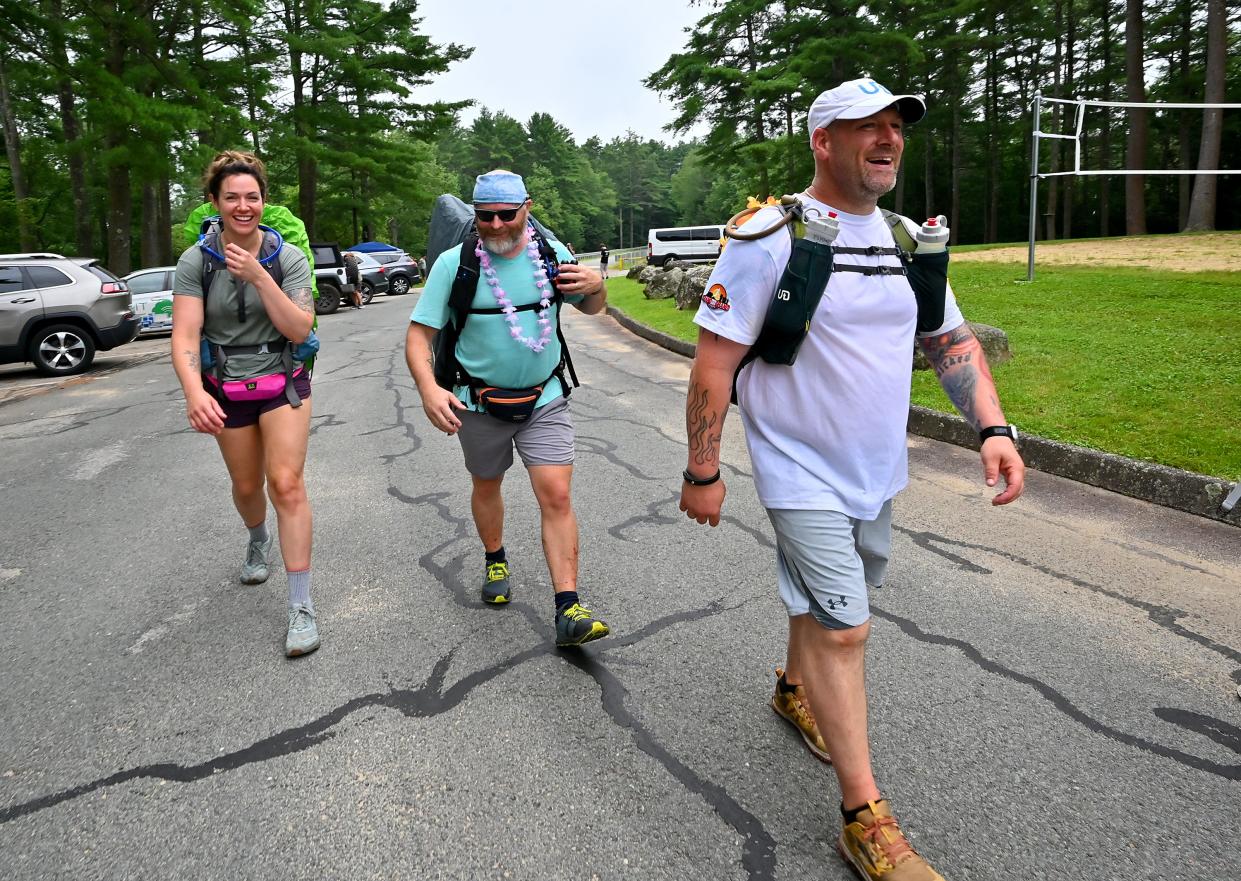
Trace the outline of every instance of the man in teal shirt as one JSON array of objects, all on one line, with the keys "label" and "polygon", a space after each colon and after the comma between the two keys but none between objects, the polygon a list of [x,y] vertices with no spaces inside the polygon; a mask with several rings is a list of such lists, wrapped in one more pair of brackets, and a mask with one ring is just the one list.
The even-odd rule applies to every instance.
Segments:
[{"label": "man in teal shirt", "polygon": [[[454,349],[458,364],[476,383],[445,390],[435,382],[431,340],[449,320],[449,298],[466,242],[441,254],[432,266],[406,335],[406,359],[421,396],[425,412],[435,428],[458,437],[473,484],[470,508],[487,558],[481,596],[486,603],[506,604],[511,598],[510,570],[503,546],[504,508],[500,486],[516,449],[527,468],[541,514],[543,545],[555,594],[556,644],[573,647],[609,634],[608,626],[580,603],[577,591],[578,531],[570,495],[575,436],[562,377],[558,376],[563,350],[556,330],[561,299],[587,314],[598,314],[606,304],[606,289],[599,273],[576,264],[562,243],[549,241],[560,263],[554,289],[529,221],[530,199],[520,176],[502,169],[478,176],[473,196],[479,274],[469,315]],[[504,419],[505,403],[489,404],[487,398],[523,398],[534,399],[534,411],[515,422]]]}]

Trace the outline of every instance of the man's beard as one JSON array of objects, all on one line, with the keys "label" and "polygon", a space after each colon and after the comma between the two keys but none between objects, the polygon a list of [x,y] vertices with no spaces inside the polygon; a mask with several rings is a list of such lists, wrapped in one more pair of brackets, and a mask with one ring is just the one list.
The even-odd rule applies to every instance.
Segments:
[{"label": "man's beard", "polygon": [[866,169],[863,173],[861,181],[862,189],[865,193],[878,199],[895,188],[897,177],[895,165],[893,172],[889,179],[885,173],[881,178],[880,173],[872,174]]},{"label": "man's beard", "polygon": [[522,229],[508,236],[501,235],[493,237],[480,233],[480,239],[485,249],[494,254],[505,255],[521,245],[526,231]]}]

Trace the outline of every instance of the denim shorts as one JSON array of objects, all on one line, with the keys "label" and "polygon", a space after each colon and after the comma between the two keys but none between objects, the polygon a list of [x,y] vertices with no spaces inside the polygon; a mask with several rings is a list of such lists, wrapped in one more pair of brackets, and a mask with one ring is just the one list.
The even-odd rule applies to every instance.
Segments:
[{"label": "denim shorts", "polygon": [[520,423],[509,423],[483,413],[471,411],[457,411],[461,426],[457,433],[464,455],[467,470],[477,478],[488,480],[501,476],[513,463],[513,449],[517,450],[527,468],[533,465],[568,465],[574,462],[574,429],[567,400],[562,396],[536,409],[527,421]]},{"label": "denim shorts", "polygon": [[822,625],[831,629],[842,629],[859,626],[869,620],[868,588],[883,586],[891,548],[891,522],[892,502],[888,499],[874,521],[858,520],[838,511],[814,510],[768,509],[768,514],[776,533],[779,590],[790,617],[810,613]]}]

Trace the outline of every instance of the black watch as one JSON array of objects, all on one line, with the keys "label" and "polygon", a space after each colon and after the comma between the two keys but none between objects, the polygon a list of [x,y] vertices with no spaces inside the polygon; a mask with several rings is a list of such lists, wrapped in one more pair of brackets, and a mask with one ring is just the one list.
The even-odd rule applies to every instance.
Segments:
[{"label": "black watch", "polygon": [[979,434],[980,442],[985,442],[988,438],[996,436],[1004,436],[1010,438],[1015,445],[1018,441],[1018,431],[1015,425],[1011,424],[1003,425],[993,426],[982,429]]}]

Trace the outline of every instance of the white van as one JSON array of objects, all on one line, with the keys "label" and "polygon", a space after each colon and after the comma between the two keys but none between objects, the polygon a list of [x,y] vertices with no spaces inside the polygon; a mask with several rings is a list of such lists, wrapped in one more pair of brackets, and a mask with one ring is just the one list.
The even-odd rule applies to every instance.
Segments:
[{"label": "white van", "polygon": [[648,263],[652,265],[661,265],[668,260],[675,259],[694,261],[714,261],[720,256],[724,239],[724,225],[654,229],[648,230]]}]

